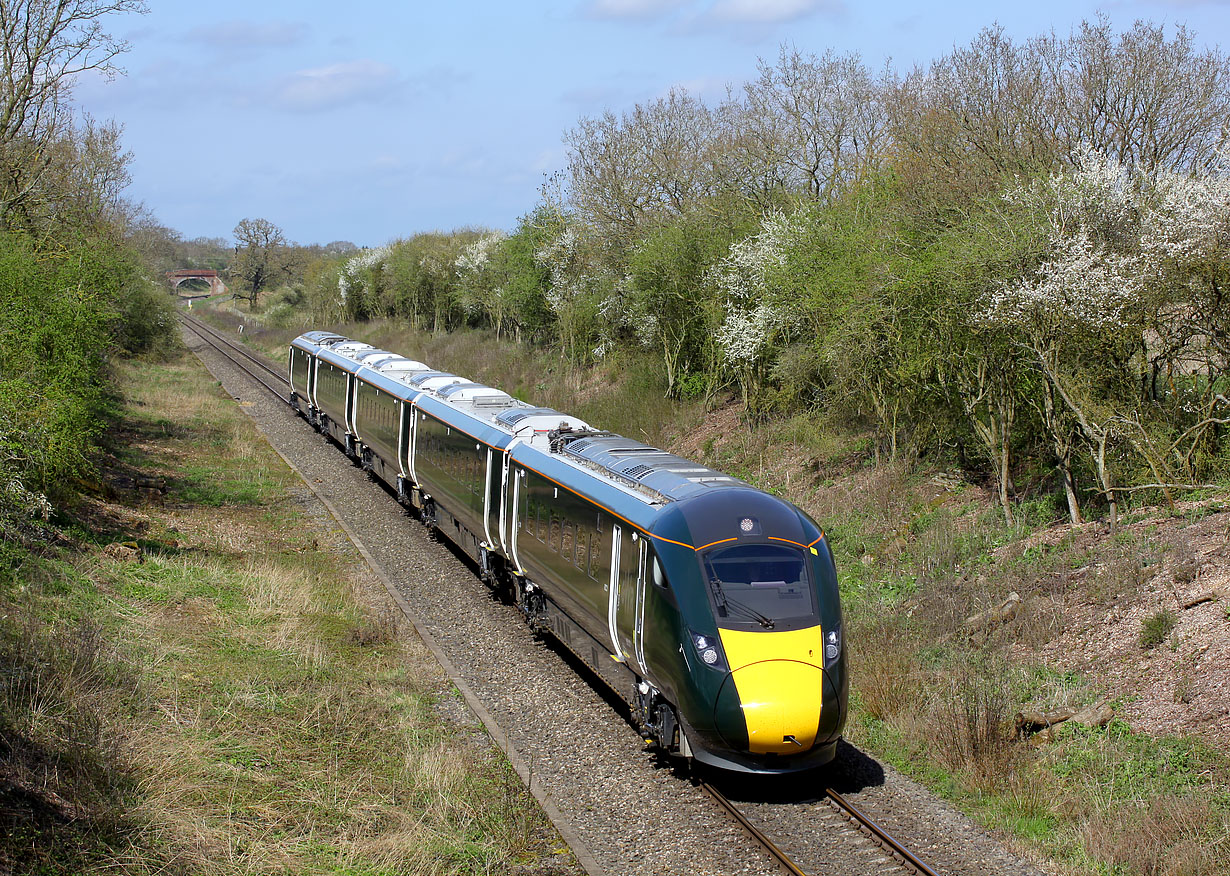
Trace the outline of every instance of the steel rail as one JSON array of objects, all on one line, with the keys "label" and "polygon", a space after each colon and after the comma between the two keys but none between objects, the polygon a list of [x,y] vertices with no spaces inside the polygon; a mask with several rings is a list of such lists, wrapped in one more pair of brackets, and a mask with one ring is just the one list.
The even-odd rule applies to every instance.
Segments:
[{"label": "steel rail", "polygon": [[225,345],[228,349],[244,358],[278,380],[282,384],[290,385],[285,373],[272,366],[266,358],[252,351],[243,345],[236,342],[214,327],[193,316],[183,313],[178,314],[182,322],[204,339],[208,340],[205,335],[211,336],[217,343],[211,342],[211,346],[218,350],[218,343]]},{"label": "steel rail", "polygon": [[737,821],[741,828],[769,854],[783,871],[791,876],[808,876],[766,835],[757,827],[719,790],[707,782],[700,780],[696,783]]},{"label": "steel rail", "polygon": [[255,381],[283,402],[289,404],[287,392],[290,386],[289,379],[247,351],[241,351],[248,361],[261,367],[267,375],[272,375],[278,381],[275,386],[265,374],[260,373],[247,365],[241,358],[236,347],[228,343],[221,343],[199,327],[201,321],[188,319],[180,313],[178,316],[183,326],[194,333],[236,367],[248,374]]},{"label": "steel rail", "polygon": [[908,869],[919,876],[939,876],[936,872],[854,805],[833,789],[829,788],[825,792],[827,798],[838,810],[864,828],[866,833]]}]

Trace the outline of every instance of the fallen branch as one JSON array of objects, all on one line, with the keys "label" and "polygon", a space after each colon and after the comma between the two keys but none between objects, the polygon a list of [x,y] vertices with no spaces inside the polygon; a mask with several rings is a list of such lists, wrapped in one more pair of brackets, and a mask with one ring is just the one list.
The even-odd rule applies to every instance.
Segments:
[{"label": "fallen branch", "polygon": [[1227,596],[1227,588],[1215,588],[1204,592],[1186,601],[1182,604],[1182,608],[1186,610],[1201,604],[1218,600]]},{"label": "fallen branch", "polygon": [[1114,718],[1113,708],[1107,703],[1100,703],[1078,710],[1068,707],[1049,713],[1034,711],[1024,711],[1017,713],[1015,721],[1017,732],[1022,737],[1049,730],[1058,724],[1070,722],[1091,727],[1103,727]]},{"label": "fallen branch", "polygon": [[1012,591],[1005,602],[999,606],[970,617],[965,620],[963,626],[971,632],[975,632],[1007,623],[1017,616],[1021,607],[1022,599],[1018,593]]}]

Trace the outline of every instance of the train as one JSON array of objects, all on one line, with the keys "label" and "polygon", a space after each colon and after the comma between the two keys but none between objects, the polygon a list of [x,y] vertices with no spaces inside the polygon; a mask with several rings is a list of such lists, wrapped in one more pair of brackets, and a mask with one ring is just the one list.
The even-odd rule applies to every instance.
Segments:
[{"label": "train", "polygon": [[848,673],[836,569],[824,531],[797,506],[719,471],[420,362],[328,331],[308,331],[289,347],[290,402],[297,412],[472,560],[482,579],[507,595],[534,630],[554,637],[624,700],[647,744],[669,756],[741,773],[784,774],[818,768],[832,760],[847,717]]}]

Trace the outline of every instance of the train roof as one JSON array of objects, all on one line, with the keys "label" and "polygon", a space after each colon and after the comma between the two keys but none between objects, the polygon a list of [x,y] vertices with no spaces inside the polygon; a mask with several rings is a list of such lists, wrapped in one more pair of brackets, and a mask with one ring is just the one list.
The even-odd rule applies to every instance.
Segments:
[{"label": "train roof", "polygon": [[602,474],[639,494],[648,502],[659,503],[676,501],[720,487],[747,487],[745,482],[685,458],[616,434],[578,431],[570,435],[556,434],[554,443],[548,440],[547,451],[556,453],[564,460]]},{"label": "train roof", "polygon": [[[409,400],[438,417],[448,419],[454,412],[464,418],[457,425],[495,447],[508,448],[515,438],[514,457],[523,460],[541,454],[590,479],[596,476],[621,494],[633,496],[648,505],[659,505],[689,498],[718,488],[749,487],[743,481],[693,461],[616,434],[596,430],[586,422],[555,409],[530,405],[500,390],[406,359],[380,359],[377,354],[388,353],[326,332],[310,332],[301,337],[320,347],[321,357],[338,365],[343,358],[366,381]],[[371,366],[358,362],[359,358],[369,359]]]},{"label": "train roof", "polygon": [[314,330],[301,335],[291,342],[291,346],[313,352],[326,345],[347,340],[346,338],[331,332],[319,330]]}]

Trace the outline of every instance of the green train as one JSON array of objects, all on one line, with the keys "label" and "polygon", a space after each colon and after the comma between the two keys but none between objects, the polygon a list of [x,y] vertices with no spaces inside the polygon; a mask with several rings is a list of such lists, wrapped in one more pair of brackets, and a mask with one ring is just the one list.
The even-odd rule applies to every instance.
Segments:
[{"label": "green train", "polygon": [[833,560],[822,529],[794,505],[708,467],[599,429],[555,410],[534,407],[497,390],[328,332],[312,331],[293,341],[289,355],[292,406],[473,559],[484,580],[508,590],[532,627],[555,637],[623,698],[645,738],[668,753],[731,771],[784,774],[821,766],[832,759],[846,719],[848,687],[841,609]]}]

